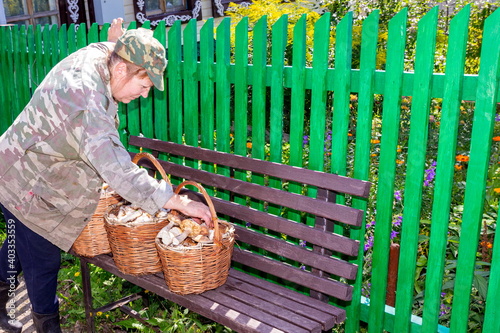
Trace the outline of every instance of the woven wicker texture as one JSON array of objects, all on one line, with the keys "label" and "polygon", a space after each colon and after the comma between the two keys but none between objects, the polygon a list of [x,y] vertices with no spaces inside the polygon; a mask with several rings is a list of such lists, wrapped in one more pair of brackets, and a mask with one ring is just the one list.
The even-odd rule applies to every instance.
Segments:
[{"label": "woven wicker texture", "polygon": [[[141,275],[161,272],[162,268],[161,262],[155,244],[155,240],[156,236],[161,229],[168,224],[168,220],[159,220],[153,224],[146,224],[138,226],[112,225],[107,220],[108,213],[115,213],[119,206],[113,206],[105,216],[105,227],[115,263],[118,269],[125,274],[134,275]],[[133,162],[136,163],[143,158],[149,159],[155,166],[162,176],[165,181],[170,182],[164,170],[155,157],[148,153],[139,153],[134,156]]]},{"label": "woven wicker texture", "polygon": [[[197,246],[185,247],[180,248],[171,246],[165,246],[160,239],[156,238],[156,244],[161,259],[164,277],[167,285],[172,292],[184,295],[187,294],[197,294],[208,290],[217,288],[225,283],[228,276],[234,244],[234,227],[228,223],[217,218],[215,210],[211,200],[204,188],[200,184],[190,181],[185,181],[178,186],[175,192],[177,193],[186,185],[192,185],[198,188],[203,195],[211,211],[214,228],[214,243],[206,244],[198,244]],[[222,238],[219,224],[225,224],[229,237]]]},{"label": "woven wicker texture", "polygon": [[72,248],[77,255],[88,257],[93,257],[102,254],[106,254],[111,252],[111,250],[104,225],[104,215],[110,206],[114,205],[120,202],[122,199],[119,195],[108,191],[103,191],[94,214],[87,225],[73,244]]}]

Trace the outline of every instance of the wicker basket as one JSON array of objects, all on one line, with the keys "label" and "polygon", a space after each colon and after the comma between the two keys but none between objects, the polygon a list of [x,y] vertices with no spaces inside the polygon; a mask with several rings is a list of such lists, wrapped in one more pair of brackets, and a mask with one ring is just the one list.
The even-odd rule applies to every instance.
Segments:
[{"label": "wicker basket", "polygon": [[[197,183],[190,181],[185,181],[176,188],[176,193],[178,193],[182,187],[189,184],[197,187],[204,196],[211,211],[214,225],[214,242],[207,244],[200,243],[196,246],[178,248],[164,245],[158,237],[156,240],[156,245],[161,258],[164,276],[167,285],[172,292],[183,295],[190,294],[197,294],[208,290],[217,288],[226,282],[230,266],[234,243],[234,227],[228,223],[217,218],[216,213],[210,198],[202,186]],[[224,224],[227,228],[227,233],[228,237],[223,238],[219,229],[219,224]]]},{"label": "wicker basket", "polygon": [[122,199],[118,194],[103,190],[95,212],[90,220],[79,236],[75,241],[72,247],[73,251],[80,256],[89,257],[93,257],[102,254],[106,254],[111,252],[111,250],[104,225],[104,214],[110,206],[114,205],[120,202]]},{"label": "wicker basket", "polygon": [[[105,216],[105,227],[115,263],[118,269],[125,274],[134,275],[141,275],[161,272],[161,262],[155,244],[155,238],[159,231],[169,223],[167,219],[153,221],[157,223],[146,224],[137,226],[114,225],[109,223],[107,219],[108,214],[119,208],[119,205],[111,208]],[[148,153],[139,153],[134,156],[133,162],[136,163],[143,158],[147,158],[152,161],[155,166],[165,180],[170,183],[162,167],[154,157]]]}]

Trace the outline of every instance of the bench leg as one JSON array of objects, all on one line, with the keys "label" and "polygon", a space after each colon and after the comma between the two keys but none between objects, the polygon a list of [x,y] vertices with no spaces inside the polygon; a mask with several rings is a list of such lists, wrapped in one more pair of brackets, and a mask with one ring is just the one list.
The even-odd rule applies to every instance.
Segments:
[{"label": "bench leg", "polygon": [[87,332],[95,333],[95,326],[93,312],[93,307],[91,285],[90,274],[88,264],[86,260],[80,257],[80,262],[82,278],[82,284],[84,300],[87,328]]}]

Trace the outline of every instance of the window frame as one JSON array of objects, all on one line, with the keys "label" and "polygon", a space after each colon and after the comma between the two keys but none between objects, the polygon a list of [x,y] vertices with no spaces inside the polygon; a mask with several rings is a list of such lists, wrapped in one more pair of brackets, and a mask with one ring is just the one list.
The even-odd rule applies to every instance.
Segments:
[{"label": "window frame", "polygon": [[28,25],[35,25],[34,20],[38,18],[55,16],[57,19],[57,24],[60,25],[60,19],[59,2],[56,0],[54,2],[57,9],[42,12],[34,13],[34,7],[33,0],[26,0],[26,8],[29,14],[24,14],[13,16],[7,16],[7,13],[5,13],[6,24],[12,24],[12,22],[24,21],[28,21]]},{"label": "window frame", "polygon": [[252,2],[252,0],[211,0],[212,2],[212,14],[214,18],[217,17],[221,17],[225,16],[224,13],[227,9],[230,3],[234,3],[238,5],[243,4],[250,5]]},{"label": "window frame", "polygon": [[156,27],[160,21],[165,21],[166,26],[172,26],[176,20],[180,20],[184,23],[192,19],[202,20],[202,0],[186,0],[186,2],[188,9],[180,11],[157,14],[152,15],[148,16],[146,12],[145,4],[143,0],[133,0],[134,12],[136,21],[142,24],[146,21],[150,20],[151,27]]}]

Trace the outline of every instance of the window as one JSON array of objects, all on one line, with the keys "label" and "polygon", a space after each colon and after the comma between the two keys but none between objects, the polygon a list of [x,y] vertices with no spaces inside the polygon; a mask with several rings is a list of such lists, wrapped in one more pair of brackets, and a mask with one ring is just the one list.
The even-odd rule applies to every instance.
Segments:
[{"label": "window", "polygon": [[180,20],[185,23],[191,19],[201,19],[201,0],[134,0],[134,8],[136,21],[143,23],[148,20],[151,22],[151,26],[153,27],[157,26],[160,21],[164,20],[167,26],[171,26],[175,20]]},{"label": "window", "polygon": [[58,24],[59,18],[59,12],[56,0],[3,0],[6,19],[6,22],[10,24],[25,25],[33,25]]}]

